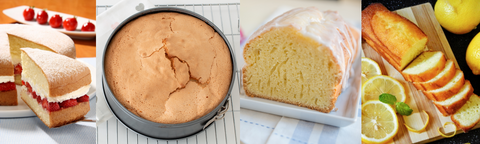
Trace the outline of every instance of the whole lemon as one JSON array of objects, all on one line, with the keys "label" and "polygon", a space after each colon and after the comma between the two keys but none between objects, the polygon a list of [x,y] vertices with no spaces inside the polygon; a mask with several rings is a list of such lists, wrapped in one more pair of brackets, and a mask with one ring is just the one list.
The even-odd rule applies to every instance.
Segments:
[{"label": "whole lemon", "polygon": [[472,40],[469,45],[467,49],[466,56],[466,61],[471,70],[472,70],[473,74],[478,75],[480,75],[480,33],[478,33]]},{"label": "whole lemon", "polygon": [[435,15],[438,21],[444,28],[453,33],[458,34],[464,34],[469,32],[475,28],[480,22],[480,0],[438,0],[435,5]]}]

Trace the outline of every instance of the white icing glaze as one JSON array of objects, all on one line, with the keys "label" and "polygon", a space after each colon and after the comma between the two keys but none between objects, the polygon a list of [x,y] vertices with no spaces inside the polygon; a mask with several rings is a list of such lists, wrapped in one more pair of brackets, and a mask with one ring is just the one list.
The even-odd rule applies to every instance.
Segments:
[{"label": "white icing glaze", "polygon": [[11,76],[0,76],[0,84],[3,83],[10,82],[14,82],[15,80],[14,76],[13,75]]},{"label": "white icing glaze", "polygon": [[309,7],[307,8],[297,8],[289,11],[277,17],[258,29],[247,41],[247,43],[259,36],[263,33],[273,28],[292,26],[297,29],[301,33],[313,39],[329,48],[334,56],[336,61],[340,67],[342,76],[341,79],[342,88],[347,88],[347,81],[350,75],[353,74],[352,68],[352,64],[359,51],[358,50],[358,41],[352,33],[348,25],[336,11],[325,11],[323,12],[314,7]]}]

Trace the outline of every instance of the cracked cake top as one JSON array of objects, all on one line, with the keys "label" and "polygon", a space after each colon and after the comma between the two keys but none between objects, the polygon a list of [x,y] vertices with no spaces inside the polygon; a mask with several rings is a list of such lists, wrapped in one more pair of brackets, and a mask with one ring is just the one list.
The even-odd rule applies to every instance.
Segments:
[{"label": "cracked cake top", "polygon": [[188,122],[204,116],[215,108],[224,98],[228,91],[232,74],[232,66],[229,49],[222,37],[203,21],[191,16],[172,12],[161,12],[140,17],[130,22],[117,32],[109,44],[105,57],[105,76],[112,92],[120,103],[133,113],[143,118],[157,123],[174,124]]}]

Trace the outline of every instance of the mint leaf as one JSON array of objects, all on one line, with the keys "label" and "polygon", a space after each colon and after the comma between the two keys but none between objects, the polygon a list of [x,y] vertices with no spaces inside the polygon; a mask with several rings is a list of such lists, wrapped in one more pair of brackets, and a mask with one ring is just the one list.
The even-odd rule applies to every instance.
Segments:
[{"label": "mint leaf", "polygon": [[379,98],[380,101],[387,104],[394,105],[397,100],[395,96],[387,93],[384,93],[380,95]]},{"label": "mint leaf", "polygon": [[394,105],[396,105],[396,110],[399,114],[407,116],[411,115],[413,111],[406,103],[402,102],[398,102]]}]

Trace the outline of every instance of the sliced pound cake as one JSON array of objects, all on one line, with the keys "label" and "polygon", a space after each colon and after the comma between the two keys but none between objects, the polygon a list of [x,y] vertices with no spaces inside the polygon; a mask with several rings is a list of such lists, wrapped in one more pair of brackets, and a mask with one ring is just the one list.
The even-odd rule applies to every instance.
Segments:
[{"label": "sliced pound cake", "polygon": [[465,83],[464,75],[462,71],[460,70],[456,70],[455,76],[444,86],[440,88],[432,90],[424,91],[423,90],[424,95],[428,97],[430,100],[437,101],[443,101],[458,93],[462,87]]},{"label": "sliced pound cake", "polygon": [[443,70],[445,66],[446,60],[444,54],[440,51],[434,51],[432,52],[424,52],[409,64],[402,72],[402,74],[407,81],[414,82],[424,82],[429,80],[433,78]]},{"label": "sliced pound cake", "polygon": [[451,120],[466,133],[467,132],[475,126],[480,120],[480,99],[477,94],[472,94],[469,99],[456,113],[451,116]]},{"label": "sliced pound cake", "polygon": [[425,82],[413,82],[413,85],[418,89],[424,91],[432,90],[440,88],[444,86],[455,76],[456,72],[456,70],[454,62],[451,60],[447,60],[445,67],[440,73],[433,78]]},{"label": "sliced pound cake", "polygon": [[443,101],[434,101],[434,103],[439,111],[445,116],[448,116],[453,114],[459,109],[466,103],[473,92],[473,88],[471,85],[470,81],[466,80],[464,85],[459,92],[448,99],[447,99]]},{"label": "sliced pound cake", "polygon": [[297,8],[282,14],[259,29],[253,34],[247,42],[244,48],[244,57],[246,65],[243,69],[243,84],[247,95],[253,97],[258,97],[273,100],[305,107],[327,113],[331,111],[343,87],[346,87],[353,61],[358,54],[358,42],[359,34],[342,20],[338,13],[331,11],[322,12],[314,7],[309,8]]}]

